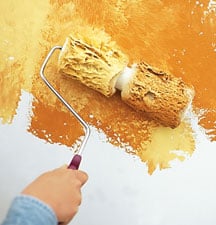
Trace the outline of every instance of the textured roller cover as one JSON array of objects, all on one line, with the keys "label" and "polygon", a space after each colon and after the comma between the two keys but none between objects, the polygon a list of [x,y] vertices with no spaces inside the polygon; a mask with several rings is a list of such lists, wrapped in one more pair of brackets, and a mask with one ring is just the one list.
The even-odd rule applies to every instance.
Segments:
[{"label": "textured roller cover", "polygon": [[78,34],[71,35],[67,38],[59,56],[59,70],[74,79],[78,80],[85,85],[99,92],[108,97],[114,94],[117,87],[121,92],[122,100],[135,109],[135,110],[142,111],[152,119],[157,121],[163,125],[173,128],[177,127],[183,118],[186,110],[190,104],[194,94],[193,89],[185,84],[181,79],[152,67],[146,63],[140,63],[130,68],[127,67],[128,59],[126,55],[122,52],[115,42],[112,41],[109,35],[102,31],[98,31],[89,36]]},{"label": "textured roller cover", "polygon": [[128,64],[128,59],[126,55],[122,53],[117,44],[109,39],[99,39],[93,42],[92,39],[77,37],[71,35],[67,38],[59,57],[59,70],[64,73],[70,76],[74,79],[78,80],[85,85],[99,92],[108,97],[114,94],[116,90],[115,85],[117,77]]},{"label": "textured roller cover", "polygon": [[173,128],[177,127],[180,123],[184,114],[184,113],[193,97],[194,93],[192,88],[186,85],[181,79],[152,67],[145,63],[141,63],[136,66],[135,72],[132,75],[128,84],[123,87],[121,94],[123,100],[129,105],[135,109],[146,112],[149,117],[157,121],[166,126]]}]

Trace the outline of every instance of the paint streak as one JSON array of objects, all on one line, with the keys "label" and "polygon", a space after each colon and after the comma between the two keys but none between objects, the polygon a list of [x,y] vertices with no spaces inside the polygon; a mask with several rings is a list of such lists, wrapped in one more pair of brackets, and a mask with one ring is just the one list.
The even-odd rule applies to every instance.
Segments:
[{"label": "paint streak", "polygon": [[[194,102],[194,108],[200,118],[199,122],[205,129],[211,140],[216,140],[216,101],[214,96],[216,79],[216,67],[214,66],[216,57],[216,34],[215,13],[209,1],[186,1],[183,5],[180,0],[175,2],[167,0],[161,1],[142,0],[126,1],[120,0],[86,1],[76,0],[25,1],[20,4],[15,1],[11,0],[6,3],[0,3],[6,13],[0,15],[0,27],[2,34],[0,38],[1,59],[0,63],[0,86],[1,90],[0,97],[0,116],[4,122],[11,122],[18,104],[21,88],[31,92],[35,97],[33,105],[33,115],[29,132],[52,143],[59,143],[69,146],[73,145],[83,134],[81,127],[43,83],[39,76],[40,66],[49,49],[54,45],[63,45],[66,36],[72,32],[80,32],[86,35],[94,35],[94,28],[102,29],[112,37],[129,57],[131,63],[145,60],[149,63],[183,78],[185,82],[191,84],[195,87],[196,95]],[[190,123],[185,121],[176,129],[165,128],[153,121],[149,121],[146,116],[134,111],[121,101],[119,93],[108,99],[100,94],[83,86],[77,82],[63,76],[57,72],[57,53],[52,59],[46,71],[49,80],[56,88],[87,122],[106,134],[108,141],[117,146],[124,147],[128,152],[138,155],[142,161],[146,163],[151,175],[156,168],[162,169],[170,167],[170,162],[176,159],[182,161],[192,154],[195,148],[194,135]]]},{"label": "paint streak", "polygon": [[34,115],[31,121],[31,126],[30,130],[34,135],[51,143],[56,143],[63,144],[70,147],[71,146],[79,139],[79,137],[83,135],[83,131],[82,128],[75,118],[69,114],[64,112],[58,111],[57,108],[50,107],[46,105],[43,105],[43,103],[39,101],[35,101],[33,104],[33,113]]}]

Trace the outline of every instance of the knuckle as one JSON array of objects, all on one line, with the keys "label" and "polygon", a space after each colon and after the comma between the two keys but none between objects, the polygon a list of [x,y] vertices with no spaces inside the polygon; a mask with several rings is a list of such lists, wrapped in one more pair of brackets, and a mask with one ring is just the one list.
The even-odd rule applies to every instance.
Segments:
[{"label": "knuckle", "polygon": [[78,200],[78,205],[81,205],[82,199],[81,195]]},{"label": "knuckle", "polygon": [[72,218],[78,211],[78,206],[74,206],[72,210],[70,212],[69,217]]},{"label": "knuckle", "polygon": [[76,177],[77,177],[78,180],[79,178],[81,186],[87,181],[88,177],[87,173],[86,173],[82,171],[77,171]]},{"label": "knuckle", "polygon": [[74,200],[74,205],[78,207],[81,203],[82,201],[81,193],[80,192],[76,194],[76,198]]},{"label": "knuckle", "polygon": [[79,179],[75,179],[73,182],[74,186],[78,189],[80,189],[81,185],[81,181]]}]

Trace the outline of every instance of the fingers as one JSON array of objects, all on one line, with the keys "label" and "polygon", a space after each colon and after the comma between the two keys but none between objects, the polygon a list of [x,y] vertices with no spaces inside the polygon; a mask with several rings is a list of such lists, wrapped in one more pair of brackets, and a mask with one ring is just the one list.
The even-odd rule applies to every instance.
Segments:
[{"label": "fingers", "polygon": [[86,182],[88,180],[88,176],[86,172],[79,170],[68,169],[67,165],[64,165],[60,167],[59,168],[54,170],[56,172],[60,174],[67,174],[72,178],[70,179],[74,180],[74,175],[79,182],[80,182],[80,186],[83,186]]},{"label": "fingers", "polygon": [[22,193],[31,195],[39,199],[51,207],[54,211],[59,221],[63,221],[63,224],[66,225],[69,221],[76,213],[81,202],[82,198],[81,187],[87,182],[88,176],[84,171],[68,169],[66,165],[61,167],[45,173],[41,175],[30,184]]},{"label": "fingers", "polygon": [[78,178],[81,183],[81,186],[83,186],[86,182],[88,179],[88,177],[87,173],[83,171],[77,170],[76,173],[77,178]]}]

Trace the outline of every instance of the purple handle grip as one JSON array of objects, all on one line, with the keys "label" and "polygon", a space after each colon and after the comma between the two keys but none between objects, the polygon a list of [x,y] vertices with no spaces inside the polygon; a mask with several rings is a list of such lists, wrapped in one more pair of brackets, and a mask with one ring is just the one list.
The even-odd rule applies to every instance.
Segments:
[{"label": "purple handle grip", "polygon": [[68,169],[78,170],[79,168],[80,163],[82,158],[81,155],[76,154],[76,156],[75,154],[71,161],[68,167]]}]

